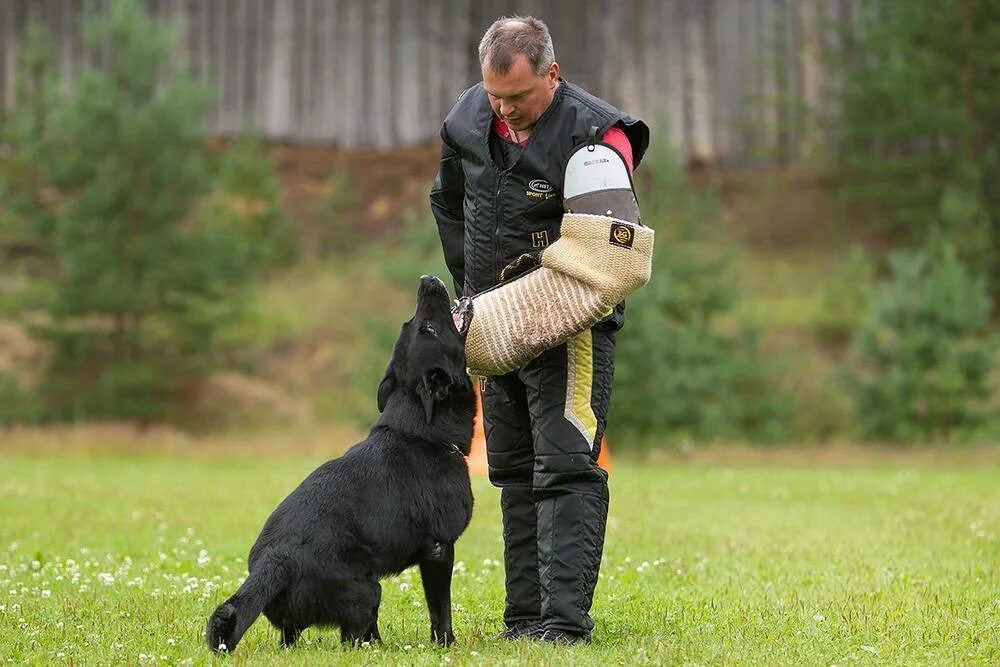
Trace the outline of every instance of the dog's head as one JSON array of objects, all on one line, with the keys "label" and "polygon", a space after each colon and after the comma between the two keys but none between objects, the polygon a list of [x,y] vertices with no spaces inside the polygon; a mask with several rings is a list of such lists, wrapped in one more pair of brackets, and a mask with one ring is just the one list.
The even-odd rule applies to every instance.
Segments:
[{"label": "dog's head", "polygon": [[392,393],[400,390],[414,393],[421,400],[428,425],[433,419],[435,406],[454,391],[471,392],[471,383],[466,370],[465,339],[472,318],[470,301],[463,300],[456,312],[452,314],[447,289],[441,280],[432,276],[422,276],[417,293],[417,304],[414,316],[402,325],[389,365],[378,389],[378,409],[383,412]]}]

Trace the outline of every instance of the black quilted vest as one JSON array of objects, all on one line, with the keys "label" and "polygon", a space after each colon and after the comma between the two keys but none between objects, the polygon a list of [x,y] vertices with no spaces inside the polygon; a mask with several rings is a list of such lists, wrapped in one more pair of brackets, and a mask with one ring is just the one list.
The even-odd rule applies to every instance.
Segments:
[{"label": "black quilted vest", "polygon": [[561,81],[548,108],[539,119],[527,142],[506,169],[502,169],[492,160],[489,143],[494,113],[481,83],[474,85],[463,93],[444,121],[442,135],[460,154],[465,181],[464,224],[465,295],[473,295],[499,283],[503,269],[524,253],[539,250],[558,238],[563,209],[562,190],[565,165],[574,148],[587,141],[594,126],[599,137],[614,125],[620,124],[633,148],[633,165],[637,167],[648,145],[649,132],[646,125],[569,82]]}]

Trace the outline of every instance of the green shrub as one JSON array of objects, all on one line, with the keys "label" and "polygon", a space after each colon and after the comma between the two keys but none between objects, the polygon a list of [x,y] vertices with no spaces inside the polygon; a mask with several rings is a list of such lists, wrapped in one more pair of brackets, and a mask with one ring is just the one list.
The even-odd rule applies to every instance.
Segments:
[{"label": "green shrub", "polygon": [[317,229],[310,234],[310,251],[317,256],[335,255],[341,256],[353,253],[369,243],[370,237],[366,234],[358,232],[357,219],[350,213],[357,207],[359,196],[354,178],[346,165],[338,164],[331,172],[326,181],[326,191],[318,200],[315,206],[314,214],[320,219]]},{"label": "green shrub", "polygon": [[[239,146],[213,169],[201,128],[201,111],[208,95],[184,70],[171,64],[172,33],[145,15],[136,0],[115,0],[105,12],[98,8],[84,17],[85,42],[98,66],[81,67],[72,90],[60,98],[57,86],[37,85],[14,112],[5,138],[11,149],[6,165],[21,176],[8,183],[11,196],[2,205],[15,212],[58,262],[46,323],[35,326],[32,333],[53,343],[51,361],[40,389],[49,418],[77,420],[112,417],[146,421],[164,418],[171,400],[215,365],[219,330],[239,318],[244,294],[262,268],[277,261],[281,244],[276,212],[277,190],[266,164],[252,149]],[[50,73],[36,76],[37,81],[50,81]]]},{"label": "green shrub", "polygon": [[889,258],[891,276],[874,290],[866,317],[855,337],[853,370],[848,378],[862,437],[907,441],[927,440],[972,434],[985,423],[985,402],[989,397],[988,379],[998,338],[990,331],[990,302],[983,280],[972,276],[949,244],[922,250],[894,252]]},{"label": "green shrub", "polygon": [[32,424],[41,420],[43,411],[35,393],[27,388],[16,376],[0,372],[0,427],[6,427],[23,424]]},{"label": "green shrub", "polygon": [[429,214],[422,214],[412,210],[406,210],[403,215],[403,224],[400,230],[388,238],[373,255],[372,260],[376,262],[383,277],[397,287],[408,290],[415,289],[420,276],[425,274],[438,276],[447,286],[452,284],[451,275],[444,260],[437,224]]},{"label": "green shrub", "polygon": [[696,192],[683,183],[683,170],[676,156],[663,150],[647,156],[644,168],[646,179],[640,191],[644,223],[656,229],[652,280],[629,299],[625,326],[618,336],[611,428],[626,435],[625,443],[667,432],[703,439],[725,437],[773,440],[784,437],[788,402],[781,397],[772,380],[771,370],[758,354],[757,333],[747,325],[730,326],[739,293],[731,267],[736,249],[723,236],[717,195],[713,191]]},{"label": "green shrub", "polygon": [[261,271],[290,264],[297,256],[297,243],[294,227],[284,219],[280,204],[280,190],[273,162],[260,139],[248,136],[238,140],[222,153],[212,168],[215,175],[211,189],[197,207],[202,228],[212,229],[240,242],[236,260],[242,264],[256,265]]},{"label": "green shrub", "polygon": [[822,293],[820,309],[815,326],[819,336],[824,342],[837,344],[848,341],[860,324],[867,309],[869,295],[873,281],[874,269],[872,261],[864,251],[854,247],[825,286]]}]

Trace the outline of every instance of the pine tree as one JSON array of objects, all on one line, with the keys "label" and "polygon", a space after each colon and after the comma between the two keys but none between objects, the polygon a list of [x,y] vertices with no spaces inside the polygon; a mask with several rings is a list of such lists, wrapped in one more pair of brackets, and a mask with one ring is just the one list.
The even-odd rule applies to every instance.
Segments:
[{"label": "pine tree", "polygon": [[33,170],[19,189],[20,199],[39,211],[32,230],[59,261],[49,322],[35,331],[53,344],[52,360],[42,390],[50,417],[76,419],[114,417],[147,421],[162,418],[177,393],[212,366],[215,332],[240,313],[240,297],[264,257],[253,249],[262,229],[273,222],[265,206],[264,216],[199,215],[198,204],[206,193],[234,191],[216,178],[201,128],[201,113],[208,94],[171,58],[172,32],[146,15],[135,0],[115,0],[106,11],[97,10],[85,16],[84,27],[91,65],[81,67],[71,92],[57,103],[45,104],[42,120],[31,120],[32,103],[24,104],[19,122],[25,130],[14,143],[15,153],[26,157]]},{"label": "pine tree", "polygon": [[923,243],[930,234],[945,232],[961,255],[980,274],[993,274],[993,290],[1000,288],[1000,215],[995,207],[1000,179],[1000,85],[996,54],[1000,31],[1000,5],[992,0],[961,0],[945,3],[928,0],[859,0],[853,4],[855,16],[842,27],[839,98],[832,115],[837,131],[837,159],[851,199],[873,207],[891,223],[889,228],[900,240]]}]

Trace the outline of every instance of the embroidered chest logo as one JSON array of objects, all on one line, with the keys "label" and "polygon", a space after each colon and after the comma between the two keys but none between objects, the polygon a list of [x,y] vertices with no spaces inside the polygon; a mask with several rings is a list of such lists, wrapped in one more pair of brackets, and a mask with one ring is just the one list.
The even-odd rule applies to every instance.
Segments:
[{"label": "embroidered chest logo", "polygon": [[543,248],[547,247],[549,241],[548,238],[548,233],[546,229],[542,231],[532,232],[531,239],[532,237],[532,246],[535,248]]},{"label": "embroidered chest logo", "polygon": [[555,196],[554,188],[550,183],[543,179],[534,179],[529,182],[525,195],[534,199],[549,199]]},{"label": "embroidered chest logo", "polygon": [[630,226],[619,223],[612,223],[610,233],[610,237],[609,242],[614,245],[626,248],[632,248],[634,237],[633,230]]}]

